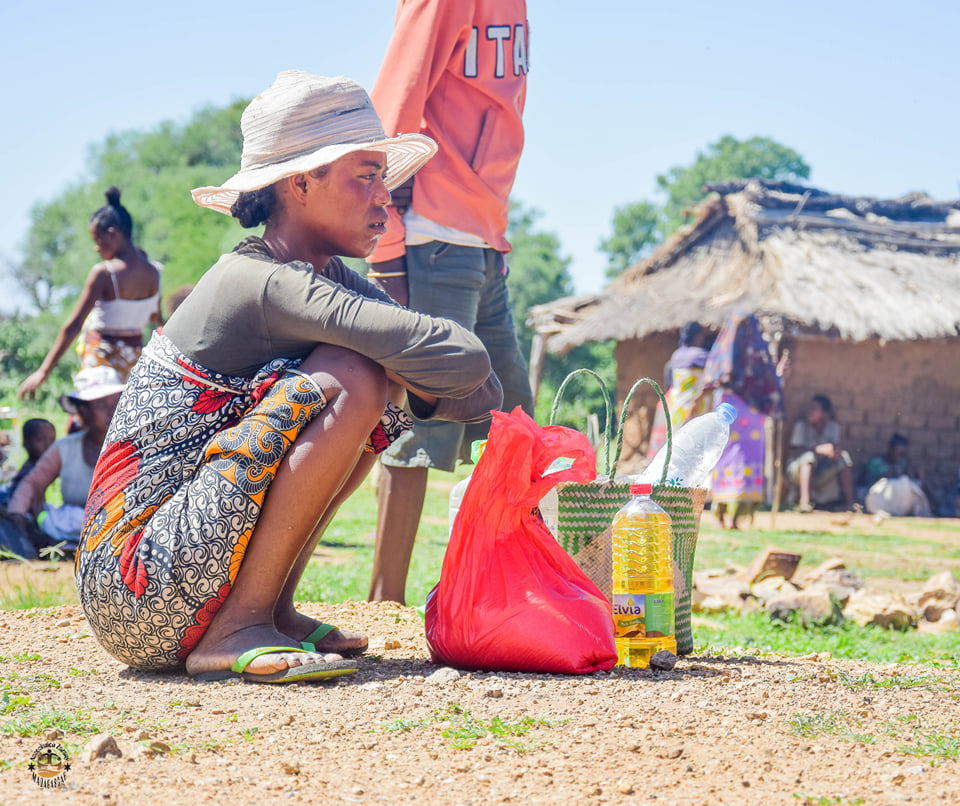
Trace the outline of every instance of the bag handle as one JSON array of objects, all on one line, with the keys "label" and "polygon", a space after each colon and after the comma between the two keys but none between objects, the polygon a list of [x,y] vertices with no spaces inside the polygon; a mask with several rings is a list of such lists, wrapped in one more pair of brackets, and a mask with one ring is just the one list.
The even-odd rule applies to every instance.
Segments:
[{"label": "bag handle", "polygon": [[562,382],[555,396],[551,410],[549,424],[554,425],[557,412],[564,392],[569,383],[578,375],[583,374],[589,375],[596,379],[601,388],[605,409],[604,427],[602,431],[604,447],[604,474],[611,475],[610,446],[609,433],[612,426],[612,418],[611,413],[612,405],[610,395],[606,385],[601,376],[594,371],[586,368],[579,368],[569,373]]},{"label": "bag handle", "polygon": [[672,426],[671,417],[665,396],[659,384],[649,377],[641,378],[634,383],[626,395],[621,411],[616,432],[616,448],[611,462],[609,433],[611,422],[611,399],[606,385],[598,373],[590,369],[580,368],[569,373],[561,384],[555,396],[551,411],[549,423],[553,426],[563,393],[571,380],[579,374],[586,374],[594,377],[600,385],[605,405],[605,426],[603,430],[604,448],[604,474],[611,477],[622,452],[623,431],[631,400],[639,387],[645,383],[652,386],[664,408],[667,438],[667,451],[659,485],[665,484],[672,452]]},{"label": "bag handle", "polygon": [[618,423],[616,447],[613,464],[614,468],[619,460],[622,449],[624,427],[630,403],[637,389],[645,383],[651,385],[659,398],[664,410],[666,429],[666,454],[659,485],[665,484],[672,453],[672,419],[665,396],[659,384],[648,376],[638,380],[633,384],[625,397]]}]

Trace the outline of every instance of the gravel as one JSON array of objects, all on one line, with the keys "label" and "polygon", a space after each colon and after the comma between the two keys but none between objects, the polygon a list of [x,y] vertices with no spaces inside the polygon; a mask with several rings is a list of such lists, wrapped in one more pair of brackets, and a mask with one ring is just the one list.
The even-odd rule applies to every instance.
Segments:
[{"label": "gravel", "polygon": [[[148,674],[127,669],[99,649],[77,607],[0,613],[0,676],[7,693],[0,745],[0,800],[5,804],[193,804],[275,802],[386,804],[591,804],[614,803],[739,804],[960,804],[960,736],[960,673],[833,660],[824,654],[804,657],[683,657],[671,671],[622,669],[581,677],[454,670],[432,664],[417,611],[392,604],[347,603],[333,606],[304,605],[305,613],[370,634],[372,645],[359,674],[320,684],[274,687],[237,682],[195,683],[182,674]],[[72,762],[59,789],[40,789],[27,766],[32,753],[48,737],[66,747]],[[16,735],[12,719],[41,710],[89,717],[92,724],[84,736],[62,720],[63,733]],[[112,736],[121,755],[92,753],[94,733]],[[17,695],[30,694],[30,708],[7,705]]]}]

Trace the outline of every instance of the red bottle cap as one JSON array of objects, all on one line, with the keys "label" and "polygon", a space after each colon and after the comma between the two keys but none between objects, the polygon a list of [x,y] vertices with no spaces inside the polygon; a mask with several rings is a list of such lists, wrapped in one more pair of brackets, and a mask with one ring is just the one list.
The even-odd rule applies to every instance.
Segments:
[{"label": "red bottle cap", "polygon": [[640,483],[638,484],[631,484],[629,487],[629,491],[631,495],[637,495],[652,494],[652,484],[648,483]]}]

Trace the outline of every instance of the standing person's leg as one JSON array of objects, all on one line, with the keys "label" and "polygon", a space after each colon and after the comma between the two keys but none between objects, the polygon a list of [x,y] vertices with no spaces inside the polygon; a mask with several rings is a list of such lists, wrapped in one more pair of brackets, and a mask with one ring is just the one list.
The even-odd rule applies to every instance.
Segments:
[{"label": "standing person's leg", "polygon": [[[306,359],[299,368],[319,385],[327,399],[327,406],[305,427],[287,451],[271,483],[230,592],[186,661],[189,674],[229,669],[241,654],[255,647],[288,645],[291,640],[274,625],[274,612],[292,570],[332,501],[356,468],[365,441],[382,414],[387,398],[387,381],[382,368],[353,352],[321,345]],[[322,659],[319,655],[271,653],[252,660],[246,671],[253,674],[267,674]]]},{"label": "standing person's leg", "polygon": [[[533,417],[535,404],[530,386],[527,362],[521,351],[508,290],[505,256],[493,249],[485,249],[484,253],[485,259],[485,282],[481,292],[474,331],[488,351],[493,369],[503,386],[503,411],[510,411],[518,405],[529,415]],[[483,425],[488,431],[488,424]]]},{"label": "standing person's leg", "polygon": [[[507,275],[503,256],[495,250],[488,249],[484,250],[485,263],[485,282],[482,289],[474,332],[481,340],[489,354],[492,367],[503,387],[503,399],[502,410],[508,412],[519,406],[533,418],[535,406],[529,380],[528,368],[519,344],[507,287]],[[461,447],[461,461],[469,461],[470,449],[473,441],[486,439],[489,431],[489,422],[467,425]]]},{"label": "standing person's leg", "polygon": [[[378,522],[369,601],[405,601],[405,586],[426,490],[428,471],[430,467],[451,471],[455,469],[464,427],[458,423],[420,423],[394,443],[383,455],[378,504]],[[484,250],[439,242],[407,247],[406,262],[410,308],[419,312],[453,319],[472,331],[476,322],[481,289],[485,281]]]},{"label": "standing person's leg", "polygon": [[405,586],[426,493],[428,467],[396,467],[383,463],[381,472],[378,495],[378,519],[371,585],[368,597],[370,601],[395,601],[405,605]]},{"label": "standing person's leg", "polygon": [[845,504],[848,509],[855,509],[856,503],[852,465],[852,460],[847,452],[843,451],[841,456],[836,459],[840,467],[838,473],[838,477]]},{"label": "standing person's leg", "polygon": [[796,485],[799,495],[797,510],[803,512],[811,512],[811,491],[815,458],[813,451],[804,453],[787,464],[786,475],[792,484]]},{"label": "standing person's leg", "polygon": [[801,465],[799,469],[799,510],[808,512],[811,508],[811,489],[813,474],[813,462],[808,462]]}]

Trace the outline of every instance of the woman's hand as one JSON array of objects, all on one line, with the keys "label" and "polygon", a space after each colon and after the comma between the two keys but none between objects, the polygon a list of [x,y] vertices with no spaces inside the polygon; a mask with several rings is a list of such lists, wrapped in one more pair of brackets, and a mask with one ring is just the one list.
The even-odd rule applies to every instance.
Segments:
[{"label": "woman's hand", "polygon": [[[382,262],[372,264],[368,274],[368,280],[382,291],[387,294],[402,306],[408,307],[409,299],[409,293],[408,280],[406,274],[406,268],[405,255]],[[378,276],[376,275],[396,275],[394,276]]]},{"label": "woman's hand", "polygon": [[18,390],[18,398],[22,400],[34,398],[37,389],[47,380],[48,374],[42,369],[38,369],[27,378],[20,386]]},{"label": "woman's hand", "polygon": [[391,206],[395,207],[401,216],[406,212],[412,202],[412,198],[415,176],[411,176],[408,180],[398,187],[391,191]]},{"label": "woman's hand", "polygon": [[832,459],[836,458],[838,454],[836,447],[833,443],[823,443],[816,445],[814,450],[815,454]]},{"label": "woman's hand", "polygon": [[792,367],[789,349],[785,349],[775,368],[776,375],[781,378],[785,378],[789,377]]}]

